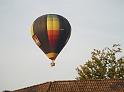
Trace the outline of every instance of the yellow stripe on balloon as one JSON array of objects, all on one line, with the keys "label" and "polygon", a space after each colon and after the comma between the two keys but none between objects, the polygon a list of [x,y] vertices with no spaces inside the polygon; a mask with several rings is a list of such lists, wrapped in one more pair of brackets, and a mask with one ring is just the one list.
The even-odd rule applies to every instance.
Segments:
[{"label": "yellow stripe on balloon", "polygon": [[59,31],[59,20],[57,16],[54,16],[53,19],[53,30],[55,31]]},{"label": "yellow stripe on balloon", "polygon": [[33,36],[34,35],[33,28],[33,24],[31,27],[31,35]]},{"label": "yellow stripe on balloon", "polygon": [[53,19],[51,15],[48,15],[47,18],[47,29],[48,31],[53,29]]}]

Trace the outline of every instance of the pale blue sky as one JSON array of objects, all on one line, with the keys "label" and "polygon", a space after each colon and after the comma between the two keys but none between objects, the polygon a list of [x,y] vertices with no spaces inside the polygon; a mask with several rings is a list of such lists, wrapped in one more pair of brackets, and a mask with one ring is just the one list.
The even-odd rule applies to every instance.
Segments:
[{"label": "pale blue sky", "polygon": [[[87,61],[90,56],[90,52],[95,48],[97,49],[101,49],[107,46],[111,46],[115,43],[120,43],[122,48],[124,48],[124,0],[0,0],[0,28],[1,26],[0,35],[0,91],[6,90],[13,90],[42,83],[44,82],[58,80],[69,80],[74,79],[77,75],[75,68],[81,64],[83,64]],[[53,68],[50,67],[50,62],[41,50],[36,46],[31,37],[30,30],[31,25],[34,20],[40,16],[49,13],[53,13],[61,15],[67,18],[71,25],[72,29],[72,33],[69,41],[65,47],[59,55],[56,60],[56,66]]]}]

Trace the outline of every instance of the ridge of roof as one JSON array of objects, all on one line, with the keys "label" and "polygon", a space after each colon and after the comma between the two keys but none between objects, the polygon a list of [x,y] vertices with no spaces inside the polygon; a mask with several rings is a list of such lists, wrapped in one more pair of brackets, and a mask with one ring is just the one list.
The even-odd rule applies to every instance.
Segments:
[{"label": "ridge of roof", "polygon": [[48,86],[51,81],[47,81],[49,82],[45,82],[41,84],[37,84],[32,86],[27,86],[29,87],[21,88],[13,91],[15,91],[22,90],[30,88],[35,87],[42,85],[48,84]]},{"label": "ridge of roof", "polygon": [[49,81],[53,83],[56,82],[74,82],[77,81],[75,82],[80,81],[115,81],[120,80],[124,80],[124,79],[88,79],[84,80],[61,80]]}]

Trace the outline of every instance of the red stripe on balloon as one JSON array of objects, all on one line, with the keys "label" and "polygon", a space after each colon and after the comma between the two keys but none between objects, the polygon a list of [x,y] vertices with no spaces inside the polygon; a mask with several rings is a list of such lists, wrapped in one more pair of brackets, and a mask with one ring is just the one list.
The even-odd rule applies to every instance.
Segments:
[{"label": "red stripe on balloon", "polygon": [[48,30],[48,35],[49,43],[54,49],[56,45],[59,37],[59,31],[57,30]]}]

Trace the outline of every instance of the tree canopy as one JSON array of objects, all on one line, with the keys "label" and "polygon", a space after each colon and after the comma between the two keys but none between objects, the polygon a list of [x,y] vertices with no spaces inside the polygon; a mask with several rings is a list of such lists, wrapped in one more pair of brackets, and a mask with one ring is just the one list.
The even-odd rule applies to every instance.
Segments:
[{"label": "tree canopy", "polygon": [[76,69],[78,73],[78,77],[75,79],[79,80],[94,79],[124,79],[124,57],[120,56],[119,52],[120,54],[122,51],[122,49],[121,49],[119,44],[114,44],[111,48],[107,47],[101,50],[94,49],[91,53],[91,58],[83,65],[81,65],[78,67]]}]

